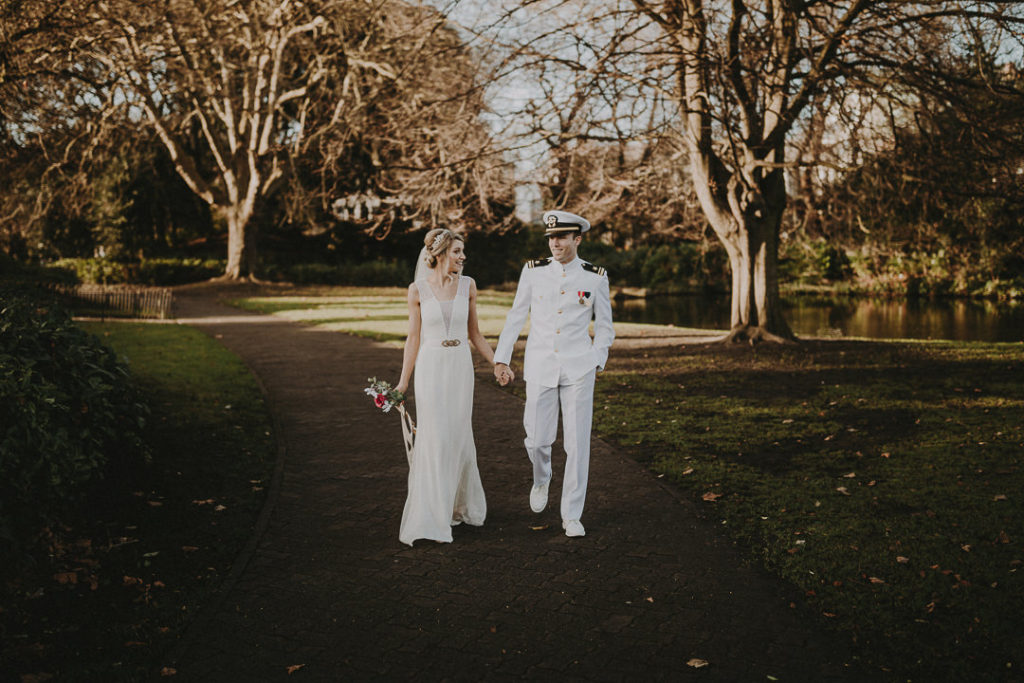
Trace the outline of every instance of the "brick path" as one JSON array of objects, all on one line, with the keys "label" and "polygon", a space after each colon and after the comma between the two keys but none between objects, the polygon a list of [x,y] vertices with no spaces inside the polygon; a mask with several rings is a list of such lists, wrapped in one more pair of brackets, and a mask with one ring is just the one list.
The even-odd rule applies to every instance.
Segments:
[{"label": "brick path", "polygon": [[[367,376],[398,378],[402,352],[367,340],[237,311],[185,291],[179,293],[178,317],[214,336],[243,358],[265,387],[282,446],[281,463],[257,532],[217,599],[202,609],[166,662],[178,671],[175,681],[345,681],[414,679],[419,681],[546,680],[840,681],[860,680],[844,642],[822,631],[820,619],[804,611],[797,596],[762,571],[746,566],[739,551],[699,517],[693,504],[678,497],[633,460],[598,440],[593,449],[584,539],[568,539],[562,534],[557,509],[561,464],[557,457],[550,506],[539,516],[529,511],[530,468],[522,447],[521,400],[487,382],[487,368],[479,367],[473,420],[481,475],[488,498],[488,518],[483,528],[456,527],[452,545],[420,541],[412,549],[397,541],[407,470],[397,416],[379,414],[362,392]],[[686,665],[694,657],[709,662],[700,669]]]}]

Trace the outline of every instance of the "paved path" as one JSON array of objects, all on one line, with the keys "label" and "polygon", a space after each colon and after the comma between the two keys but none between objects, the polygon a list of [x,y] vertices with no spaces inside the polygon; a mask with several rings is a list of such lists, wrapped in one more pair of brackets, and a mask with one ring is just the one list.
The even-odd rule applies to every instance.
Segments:
[{"label": "paved path", "polygon": [[[282,459],[257,533],[217,600],[201,611],[166,664],[177,669],[176,681],[346,681],[414,679],[418,681],[586,680],[809,681],[866,680],[851,672],[846,645],[822,632],[819,624],[779,582],[744,563],[739,552],[697,516],[695,505],[678,497],[633,460],[598,440],[593,450],[584,539],[568,539],[561,532],[556,493],[546,512],[535,516],[529,509],[530,468],[522,447],[521,400],[486,381],[486,368],[479,368],[473,419],[481,474],[488,499],[488,522],[481,528],[456,527],[452,545],[421,541],[412,549],[397,541],[407,470],[397,416],[380,414],[362,392],[367,376],[398,377],[402,352],[367,340],[246,313],[216,304],[211,297],[179,293],[179,318],[213,335],[243,358],[264,385],[282,444]],[[560,491],[558,456],[552,491]],[[687,666],[690,659],[707,660],[705,668]]]}]

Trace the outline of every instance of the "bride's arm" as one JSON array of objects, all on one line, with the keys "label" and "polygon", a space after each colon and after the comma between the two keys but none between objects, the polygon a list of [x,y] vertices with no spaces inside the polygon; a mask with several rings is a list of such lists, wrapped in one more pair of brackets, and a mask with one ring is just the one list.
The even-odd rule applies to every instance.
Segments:
[{"label": "bride's arm", "polygon": [[414,283],[409,286],[408,292],[409,326],[407,337],[404,348],[403,363],[400,379],[395,389],[403,393],[407,392],[417,357],[420,340],[421,319],[418,289]]},{"label": "bride's arm", "polygon": [[469,308],[468,321],[468,336],[471,343],[489,364],[493,365],[494,361],[494,352],[479,329],[476,307],[477,289],[475,281],[470,278]]}]

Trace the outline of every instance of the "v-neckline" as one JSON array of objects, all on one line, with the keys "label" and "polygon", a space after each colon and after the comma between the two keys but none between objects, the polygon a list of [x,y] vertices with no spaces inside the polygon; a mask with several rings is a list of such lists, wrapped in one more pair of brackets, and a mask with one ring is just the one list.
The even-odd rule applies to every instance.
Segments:
[{"label": "v-neckline", "polygon": [[437,292],[432,284],[429,280],[425,280],[427,284],[430,289],[435,301],[439,303],[444,303],[453,302],[458,295],[459,289],[459,283],[461,276],[456,279],[457,284],[456,285],[455,291],[451,299],[447,299],[443,300],[438,296]]}]

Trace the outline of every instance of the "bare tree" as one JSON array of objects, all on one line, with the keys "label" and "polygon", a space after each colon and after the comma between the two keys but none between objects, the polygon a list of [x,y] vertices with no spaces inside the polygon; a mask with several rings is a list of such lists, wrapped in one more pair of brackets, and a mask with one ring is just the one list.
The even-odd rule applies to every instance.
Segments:
[{"label": "bare tree", "polygon": [[[480,100],[467,99],[474,91],[473,78],[452,79],[444,97],[426,95],[424,85],[411,78],[422,74],[421,61],[438,55],[437,42],[452,50],[454,35],[444,30],[447,19],[441,12],[419,9],[400,0],[375,0],[371,2],[272,0],[162,0],[148,4],[122,0],[62,0],[61,6],[76,2],[75,10],[60,15],[77,19],[59,28],[49,19],[38,21],[39,47],[49,40],[50,50],[39,51],[39,62],[15,59],[26,74],[36,65],[53,80],[48,91],[59,94],[66,85],[75,90],[80,116],[66,116],[83,130],[101,120],[151,128],[166,149],[178,174],[227,227],[228,243],[226,275],[232,279],[251,275],[254,266],[253,217],[283,186],[297,167],[310,164],[302,155],[313,155],[320,160],[310,173],[326,173],[322,203],[359,194],[369,185],[361,173],[376,174],[377,195],[411,207],[422,197],[453,197],[464,203],[487,199],[464,188],[453,192],[451,168],[476,180],[488,175],[482,164],[500,167],[490,157],[484,128],[463,125],[480,117]],[[32,6],[41,17],[46,14],[46,2],[19,0],[19,9]],[[434,127],[411,143],[409,131],[422,131],[425,121]],[[333,172],[363,154],[368,163]],[[435,148],[424,156],[417,144],[428,137]],[[413,169],[417,172],[382,174],[381,167]],[[29,105],[22,110],[31,118],[38,111]],[[12,78],[0,85],[17,87]]]},{"label": "bare tree", "polygon": [[0,175],[5,181],[0,196],[0,235],[11,253],[29,253],[28,244],[36,245],[45,240],[41,225],[48,214],[69,215],[88,189],[77,169],[88,168],[98,152],[97,145],[110,121],[106,118],[91,117],[86,102],[98,75],[82,69],[72,77],[62,57],[68,38],[88,23],[82,15],[95,5],[94,0],[12,0],[0,9]]},{"label": "bare tree", "polygon": [[[485,87],[486,54],[467,45],[458,30],[435,11],[414,5],[394,5],[387,18],[397,36],[406,36],[381,47],[380,60],[394,67],[393,74],[374,83],[370,91],[356,92],[356,101],[339,113],[337,125],[325,127],[307,139],[302,156],[318,186],[294,193],[291,199],[308,208],[313,197],[342,221],[383,239],[393,229],[414,229],[425,224],[443,224],[467,231],[505,227],[512,214],[512,176],[507,158],[486,120]],[[314,215],[306,219],[315,224]]]},{"label": "bare tree", "polygon": [[[991,37],[991,27],[1020,22],[1020,3],[822,1],[668,0],[610,0],[598,7],[569,1],[535,0],[517,4],[547,18],[546,30],[521,41],[514,54],[571,74],[554,109],[564,113],[589,109],[589,124],[560,127],[556,152],[578,139],[591,139],[599,127],[608,135],[625,132],[633,139],[658,135],[678,142],[702,212],[729,255],[732,274],[731,339],[786,341],[794,337],[781,312],[777,264],[780,227],[789,203],[786,178],[788,170],[828,160],[803,154],[799,144],[817,139],[807,129],[825,123],[845,102],[851,115],[874,115],[876,95],[911,105],[923,73],[939,78],[939,53],[962,51],[981,36]],[[659,115],[642,121],[628,115],[623,96],[665,104]],[[629,84],[617,91],[607,85],[614,81]],[[594,112],[602,114],[603,126],[594,125]],[[542,108],[547,98],[537,97],[532,106]],[[589,105],[576,105],[573,97],[582,97]],[[855,91],[861,100],[845,99]],[[551,120],[551,113],[533,119]]]}]

